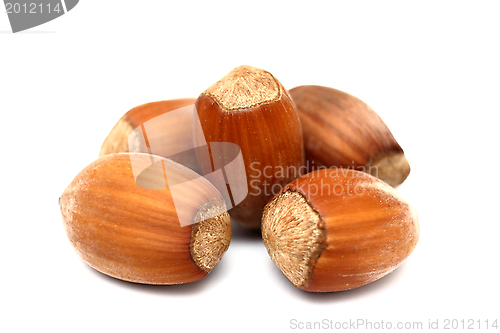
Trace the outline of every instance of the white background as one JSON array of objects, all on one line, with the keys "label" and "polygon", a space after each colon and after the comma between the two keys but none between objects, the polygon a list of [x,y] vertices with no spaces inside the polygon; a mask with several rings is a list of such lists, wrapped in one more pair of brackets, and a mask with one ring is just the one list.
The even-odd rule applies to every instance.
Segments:
[{"label": "white background", "polygon": [[[1,158],[0,301],[3,307],[0,318],[0,332],[201,332],[209,329],[224,332],[285,332],[291,330],[290,321],[357,320],[404,322],[438,320],[441,327],[445,319],[500,320],[499,315],[499,161],[500,24],[498,2],[385,2],[241,2],[121,1],[81,1],[73,10],[58,19],[22,33],[12,35],[6,13],[0,12],[0,108],[2,153]],[[395,272],[376,282],[356,290],[329,294],[311,294],[296,289],[272,263],[258,234],[250,234],[236,227],[230,248],[215,270],[204,280],[181,286],[144,286],[118,281],[91,270],[75,253],[65,235],[58,206],[59,195],[79,171],[96,159],[102,142],[117,120],[132,107],[151,101],[183,97],[194,97],[233,68],[244,63],[271,71],[288,89],[301,84],[317,84],[335,87],[360,97],[381,115],[406,153],[413,171],[399,190],[418,209],[422,236],[414,253]]]}]

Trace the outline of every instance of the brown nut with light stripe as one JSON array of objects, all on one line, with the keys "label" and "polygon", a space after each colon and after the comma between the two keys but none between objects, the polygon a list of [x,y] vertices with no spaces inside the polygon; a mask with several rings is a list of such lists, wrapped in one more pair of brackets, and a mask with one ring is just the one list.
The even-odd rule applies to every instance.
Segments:
[{"label": "brown nut with light stripe", "polygon": [[410,172],[410,166],[401,147],[395,139],[388,127],[375,111],[362,101],[355,97],[342,91],[327,87],[310,85],[296,87],[290,90],[290,94],[296,105],[302,126],[306,156],[310,171],[322,166],[352,168],[369,173],[381,179],[392,186],[400,185],[408,176]]},{"label": "brown nut with light stripe", "polygon": [[283,273],[297,288],[312,292],[329,292],[353,289],[377,280],[394,270],[407,258],[414,249],[419,239],[419,226],[416,212],[391,186],[368,174],[354,170],[332,168],[316,170],[293,181],[282,189],[265,207],[262,220],[262,237],[270,257]]},{"label": "brown nut with light stripe", "polygon": [[[105,274],[121,280],[145,284],[179,284],[200,280],[212,270],[229,247],[231,235],[231,224],[224,200],[217,189],[209,182],[191,170],[171,160],[146,154],[134,153],[123,153],[104,156],[92,163],[77,175],[63,193],[59,201],[66,233],[76,252],[93,268]],[[190,186],[176,188],[174,205],[173,189],[166,184],[166,176],[169,184],[180,184],[188,182]],[[192,223],[181,228],[179,214],[190,219]],[[133,167],[143,170],[135,179]],[[181,213],[175,207],[182,207]],[[153,158],[157,163],[151,164]]]}]

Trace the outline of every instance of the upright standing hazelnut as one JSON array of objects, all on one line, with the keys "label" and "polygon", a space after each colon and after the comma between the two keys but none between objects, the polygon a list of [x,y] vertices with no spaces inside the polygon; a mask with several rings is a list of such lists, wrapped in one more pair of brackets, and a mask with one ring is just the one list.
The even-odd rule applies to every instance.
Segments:
[{"label": "upright standing hazelnut", "polygon": [[[162,157],[133,153],[105,155],[91,164],[77,175],[63,193],[59,201],[66,233],[76,252],[93,268],[107,275],[126,281],[147,284],[178,284],[196,281],[206,276],[219,261],[229,246],[231,234],[231,225],[224,201],[217,189],[205,179],[182,165]],[[181,220],[187,221],[186,226],[181,226]]]},{"label": "upright standing hazelnut", "polygon": [[296,287],[306,291],[317,292],[327,292],[349,290],[377,280],[394,270],[415,249],[419,236],[419,227],[416,212],[392,187],[378,179],[360,171],[334,168],[316,170],[297,179],[286,186],[265,207],[262,220],[262,237],[270,257],[283,273]]},{"label": "upright standing hazelnut", "polygon": [[383,180],[390,185],[395,186],[403,182],[409,174],[410,167],[402,149],[386,125],[376,112],[365,103],[357,98],[344,92],[331,88],[319,86],[300,86],[290,90],[290,94],[296,104],[302,126],[306,156],[310,167],[348,167],[367,172]]},{"label": "upright standing hazelnut", "polygon": [[[234,69],[200,95],[195,104],[199,117],[204,136],[195,134],[196,140],[203,142],[230,142],[238,145],[241,150],[248,182],[248,195],[243,201],[229,211],[232,217],[246,227],[259,228],[262,210],[267,201],[283,186],[301,174],[305,162],[300,122],[294,104],[289,95],[278,80],[269,72],[249,66],[241,66]],[[205,164],[201,166],[205,173],[212,171],[210,165]]]}]

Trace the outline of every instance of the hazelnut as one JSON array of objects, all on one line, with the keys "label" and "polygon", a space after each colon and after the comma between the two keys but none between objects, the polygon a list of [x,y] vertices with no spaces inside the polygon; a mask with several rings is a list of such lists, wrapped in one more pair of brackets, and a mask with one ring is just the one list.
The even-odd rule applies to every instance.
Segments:
[{"label": "hazelnut", "polygon": [[290,94],[295,102],[302,125],[306,156],[309,167],[313,169],[321,166],[351,168],[369,173],[383,180],[391,186],[399,185],[406,179],[410,172],[410,167],[402,149],[386,125],[376,112],[365,103],[357,98],[344,92],[331,88],[319,86],[300,86],[290,90]]},{"label": "hazelnut", "polygon": [[[199,280],[206,276],[217,264],[229,246],[231,234],[231,225],[224,200],[216,188],[205,179],[189,169],[168,159],[140,153],[122,153],[103,156],[88,166],[77,175],[63,193],[59,201],[66,233],[76,252],[93,268],[105,274],[121,280],[146,284],[180,284]],[[181,227],[181,218],[192,223]],[[176,186],[185,182],[188,186]],[[138,176],[134,174],[142,169]],[[168,187],[165,181],[168,177]]]},{"label": "hazelnut", "polygon": [[333,168],[316,170],[293,181],[282,189],[265,207],[262,219],[262,237],[267,250],[272,260],[289,280],[298,288],[312,292],[329,292],[353,289],[377,280],[394,270],[415,249],[419,236],[419,228],[416,211],[390,186],[377,178],[357,170],[337,169]]},{"label": "hazelnut", "polygon": [[[230,142],[238,145],[241,151],[248,183],[248,195],[243,201],[229,211],[231,217],[244,226],[259,229],[262,210],[268,200],[285,185],[305,171],[305,160],[300,122],[293,102],[288,93],[277,79],[269,72],[249,66],[241,66],[234,69],[200,95],[195,104],[204,135],[194,135],[200,146],[204,142]],[[205,164],[201,166],[204,174],[212,171],[212,166]]]},{"label": "hazelnut", "polygon": [[[127,152],[138,152],[152,154],[169,158],[200,173],[199,165],[196,155],[193,151],[193,130],[194,98],[184,98],[147,103],[136,107],[127,112],[116,124],[102,144],[99,156],[116,153]],[[169,112],[168,119],[163,115]],[[172,111],[181,111],[174,114]]]}]

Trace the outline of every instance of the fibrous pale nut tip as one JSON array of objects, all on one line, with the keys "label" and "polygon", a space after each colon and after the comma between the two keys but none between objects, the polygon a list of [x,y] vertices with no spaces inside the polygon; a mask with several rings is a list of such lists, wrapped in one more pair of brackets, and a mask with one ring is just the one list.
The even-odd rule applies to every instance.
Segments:
[{"label": "fibrous pale nut tip", "polygon": [[224,200],[214,200],[206,203],[200,207],[195,217],[195,221],[201,221],[193,225],[190,247],[191,256],[199,268],[209,273],[215,267],[229,247],[231,238],[231,222]]},{"label": "fibrous pale nut tip", "polygon": [[410,165],[403,152],[393,152],[386,154],[384,154],[376,158],[371,161],[365,166],[367,172],[373,176],[378,178],[384,181],[388,184],[394,187],[402,183],[408,176],[410,172]]},{"label": "fibrous pale nut tip", "polygon": [[249,109],[262,105],[271,103],[280,99],[282,94],[282,89],[279,83],[272,74],[264,70],[249,66],[238,66],[227,74],[220,80],[206,90],[201,94],[212,97],[223,110],[228,112]]},{"label": "fibrous pale nut tip", "polygon": [[326,234],[323,222],[318,212],[314,210],[302,194],[292,191],[286,191],[278,195],[267,204],[264,210],[262,220],[262,237],[267,250],[272,260],[289,280],[298,288],[306,287],[311,277],[314,264],[326,245]]}]

